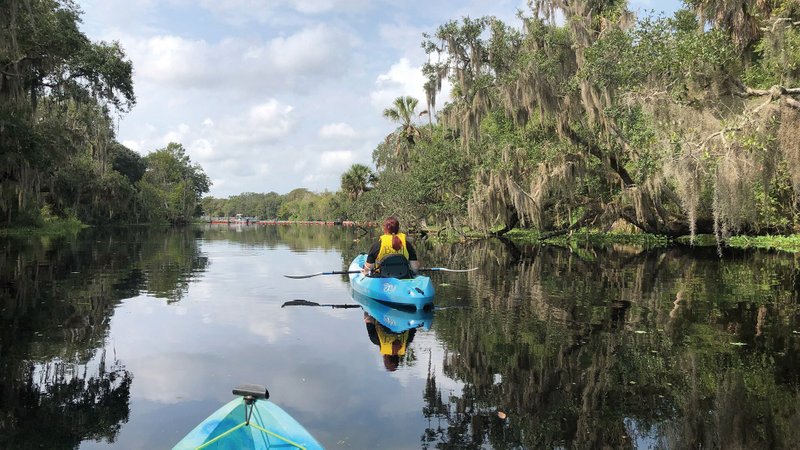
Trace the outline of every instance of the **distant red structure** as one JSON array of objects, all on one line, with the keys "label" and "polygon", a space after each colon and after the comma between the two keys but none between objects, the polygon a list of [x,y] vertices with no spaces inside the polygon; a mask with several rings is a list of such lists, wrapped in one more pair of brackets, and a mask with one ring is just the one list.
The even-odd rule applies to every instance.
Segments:
[{"label": "distant red structure", "polygon": [[335,226],[354,227],[352,226],[373,227],[377,226],[377,222],[369,222],[359,223],[352,221],[295,221],[273,220],[258,219],[254,218],[230,217],[232,218],[210,218],[209,223],[214,224],[243,225],[314,225]]}]

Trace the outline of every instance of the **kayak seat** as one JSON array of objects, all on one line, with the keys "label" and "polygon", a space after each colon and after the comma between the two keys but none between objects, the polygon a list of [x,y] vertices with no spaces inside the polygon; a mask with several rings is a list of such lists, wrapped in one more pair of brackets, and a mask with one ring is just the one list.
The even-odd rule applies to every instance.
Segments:
[{"label": "kayak seat", "polygon": [[411,272],[408,259],[403,254],[392,254],[383,258],[378,265],[378,276],[384,278],[396,278],[400,279],[407,278],[412,278],[413,276],[412,272]]},{"label": "kayak seat", "polygon": [[260,385],[252,384],[243,384],[235,387],[232,392],[235,396],[236,395],[244,397],[251,397],[257,400],[264,400],[269,399],[269,393],[266,387]]}]

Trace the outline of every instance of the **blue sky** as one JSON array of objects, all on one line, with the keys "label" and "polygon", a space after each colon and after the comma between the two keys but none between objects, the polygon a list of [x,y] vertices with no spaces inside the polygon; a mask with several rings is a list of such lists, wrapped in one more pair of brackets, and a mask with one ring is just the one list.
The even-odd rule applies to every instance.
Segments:
[{"label": "blue sky", "polygon": [[[84,13],[82,30],[93,40],[119,41],[133,63],[137,106],[119,119],[118,140],[143,155],[176,141],[184,145],[193,162],[200,163],[213,182],[210,195],[225,197],[243,192],[286,192],[302,186],[318,192],[338,190],[342,173],[354,162],[372,166],[371,151],[397,126],[380,115],[400,95],[414,95],[425,109],[420,68],[427,58],[420,46],[423,32],[433,33],[439,25],[454,19],[492,15],[511,25],[520,25],[515,12],[528,9],[525,0],[464,0],[458,1],[380,0],[78,0]],[[643,15],[655,10],[670,14],[680,6],[680,1],[631,0],[630,9]]]}]

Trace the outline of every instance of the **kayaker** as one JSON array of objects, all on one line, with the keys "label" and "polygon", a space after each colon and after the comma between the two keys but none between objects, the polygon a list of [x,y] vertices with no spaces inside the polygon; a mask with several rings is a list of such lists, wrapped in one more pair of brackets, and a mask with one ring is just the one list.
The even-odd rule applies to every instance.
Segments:
[{"label": "kayaker", "polygon": [[376,319],[365,312],[364,319],[368,335],[372,343],[379,347],[386,370],[391,372],[396,371],[402,358],[406,353],[407,348],[413,340],[416,332],[415,327],[399,333],[393,332],[382,324]]},{"label": "kayaker", "polygon": [[417,272],[420,266],[417,256],[416,251],[411,243],[406,238],[405,234],[399,232],[400,226],[398,219],[390,215],[384,222],[383,227],[383,234],[371,247],[368,253],[366,261],[362,269],[362,273],[369,275],[380,272],[381,262],[391,255],[402,255],[413,273]]}]

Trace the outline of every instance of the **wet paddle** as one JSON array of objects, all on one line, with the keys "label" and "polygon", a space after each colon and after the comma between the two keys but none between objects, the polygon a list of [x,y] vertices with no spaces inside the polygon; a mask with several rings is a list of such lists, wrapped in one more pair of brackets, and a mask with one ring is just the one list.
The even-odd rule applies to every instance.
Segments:
[{"label": "wet paddle", "polygon": [[302,299],[297,299],[285,302],[281,307],[290,306],[317,306],[322,307],[341,308],[345,309],[354,308],[360,308],[362,305],[354,304],[321,304],[314,302],[309,301]]},{"label": "wet paddle", "polygon": [[421,268],[417,270],[421,272],[424,271],[434,271],[455,272],[461,273],[464,272],[468,272],[478,270],[478,268],[477,267],[468,269],[453,269],[438,267],[434,267],[436,268]]},{"label": "wet paddle", "polygon": [[[295,279],[302,279],[314,277],[322,275],[352,274],[362,273],[359,269],[354,271],[338,271],[320,272],[312,274],[302,275],[282,275],[285,277]],[[422,268],[418,269],[418,272],[431,272],[436,271],[449,272],[453,272],[460,273],[474,271],[479,269],[477,267],[468,269],[452,269],[440,267],[435,267],[433,268]]]},{"label": "wet paddle", "polygon": [[284,277],[295,279],[301,279],[314,277],[322,275],[331,275],[342,274],[361,273],[360,269],[355,271],[339,271],[321,272],[312,274],[304,275],[284,275]]}]

